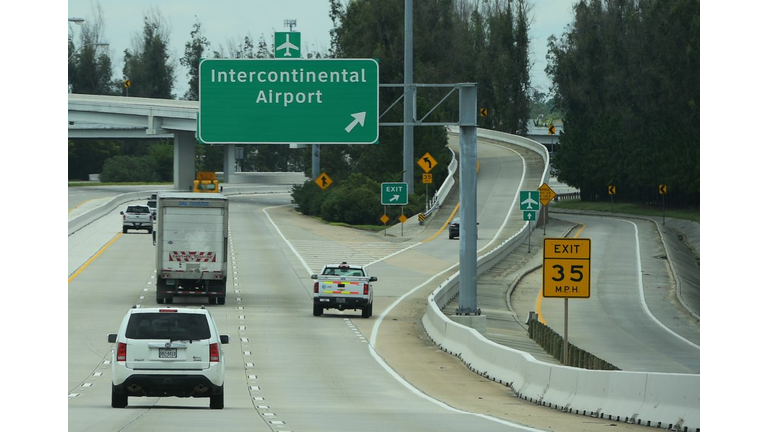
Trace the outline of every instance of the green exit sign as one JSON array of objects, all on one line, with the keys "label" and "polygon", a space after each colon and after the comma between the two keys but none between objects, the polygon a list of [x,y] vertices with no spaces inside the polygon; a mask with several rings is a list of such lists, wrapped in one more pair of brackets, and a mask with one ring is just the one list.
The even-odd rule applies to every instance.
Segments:
[{"label": "green exit sign", "polygon": [[396,182],[394,183],[381,183],[381,205],[408,205],[408,184],[405,182]]},{"label": "green exit sign", "polygon": [[206,144],[283,144],[292,143],[315,144],[372,144],[378,141],[379,94],[379,64],[372,59],[298,59],[289,61],[270,59],[205,59],[200,62],[200,112],[197,139]]}]

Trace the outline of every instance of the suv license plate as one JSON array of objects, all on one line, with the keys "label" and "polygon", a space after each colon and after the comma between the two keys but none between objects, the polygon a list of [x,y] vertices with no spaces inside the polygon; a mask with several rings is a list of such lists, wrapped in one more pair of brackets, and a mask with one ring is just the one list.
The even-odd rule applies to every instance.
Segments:
[{"label": "suv license plate", "polygon": [[339,303],[345,303],[346,298],[336,298],[336,302]]},{"label": "suv license plate", "polygon": [[175,348],[165,349],[167,348],[160,348],[159,351],[159,358],[177,358],[177,349]]}]

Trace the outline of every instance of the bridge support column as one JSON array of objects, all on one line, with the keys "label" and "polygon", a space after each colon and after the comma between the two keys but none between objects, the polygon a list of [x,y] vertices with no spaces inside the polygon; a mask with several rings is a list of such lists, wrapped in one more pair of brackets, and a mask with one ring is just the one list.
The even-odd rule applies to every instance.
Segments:
[{"label": "bridge support column", "polygon": [[223,177],[222,181],[225,183],[231,183],[230,176],[232,176],[235,171],[235,162],[236,158],[235,149],[235,144],[228,144],[223,146],[224,155],[223,156]]},{"label": "bridge support column", "polygon": [[192,191],[195,178],[195,149],[197,141],[194,132],[176,132],[174,135],[174,188],[179,191]]}]

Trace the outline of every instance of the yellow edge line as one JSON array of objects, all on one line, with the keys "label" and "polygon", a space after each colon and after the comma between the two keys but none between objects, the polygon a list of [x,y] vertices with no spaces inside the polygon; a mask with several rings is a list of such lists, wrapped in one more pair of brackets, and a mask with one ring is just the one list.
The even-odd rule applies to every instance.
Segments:
[{"label": "yellow edge line", "polygon": [[[454,217],[460,206],[460,203],[456,205],[456,206],[442,227],[432,236],[422,242],[422,244],[426,243],[434,239],[443,232],[450,222]],[[478,161],[476,165],[476,172],[479,172],[480,168],[480,162]]]},{"label": "yellow edge line", "polygon": [[[543,286],[542,289],[539,294],[537,299],[536,308],[536,312],[539,318],[539,322],[546,325],[547,323],[543,316],[542,312],[541,311],[541,306],[543,298]],[[578,230],[574,237],[574,238],[578,238],[579,236],[586,226],[585,224],[582,224],[581,228]]]},{"label": "yellow edge line", "polygon": [[458,211],[460,204],[457,204],[451,214],[447,219],[443,226],[432,236],[429,238],[423,241],[422,244],[426,243],[434,239],[440,234],[441,234],[448,225],[453,218],[457,211]]},{"label": "yellow edge line", "polygon": [[68,210],[68,213],[76,209],[80,206],[86,203],[87,202],[91,201],[91,199],[83,201],[82,202],[76,205],[72,208]]},{"label": "yellow edge line", "polygon": [[111,240],[105,245],[95,254],[84,264],[71,276],[69,277],[68,282],[69,284],[73,280],[88,266],[103,252],[112,244],[119,238],[124,234],[120,232]]}]

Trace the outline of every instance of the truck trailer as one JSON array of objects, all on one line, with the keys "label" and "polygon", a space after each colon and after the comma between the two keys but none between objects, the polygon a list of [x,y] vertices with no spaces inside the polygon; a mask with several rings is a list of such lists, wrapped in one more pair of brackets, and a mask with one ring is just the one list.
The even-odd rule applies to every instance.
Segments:
[{"label": "truck trailer", "polygon": [[157,202],[157,223],[153,238],[156,248],[156,296],[158,304],[171,304],[175,296],[192,296],[207,297],[209,304],[225,304],[226,296],[228,253],[228,227],[229,205],[227,197],[219,193],[202,194],[190,192],[159,192]]}]

